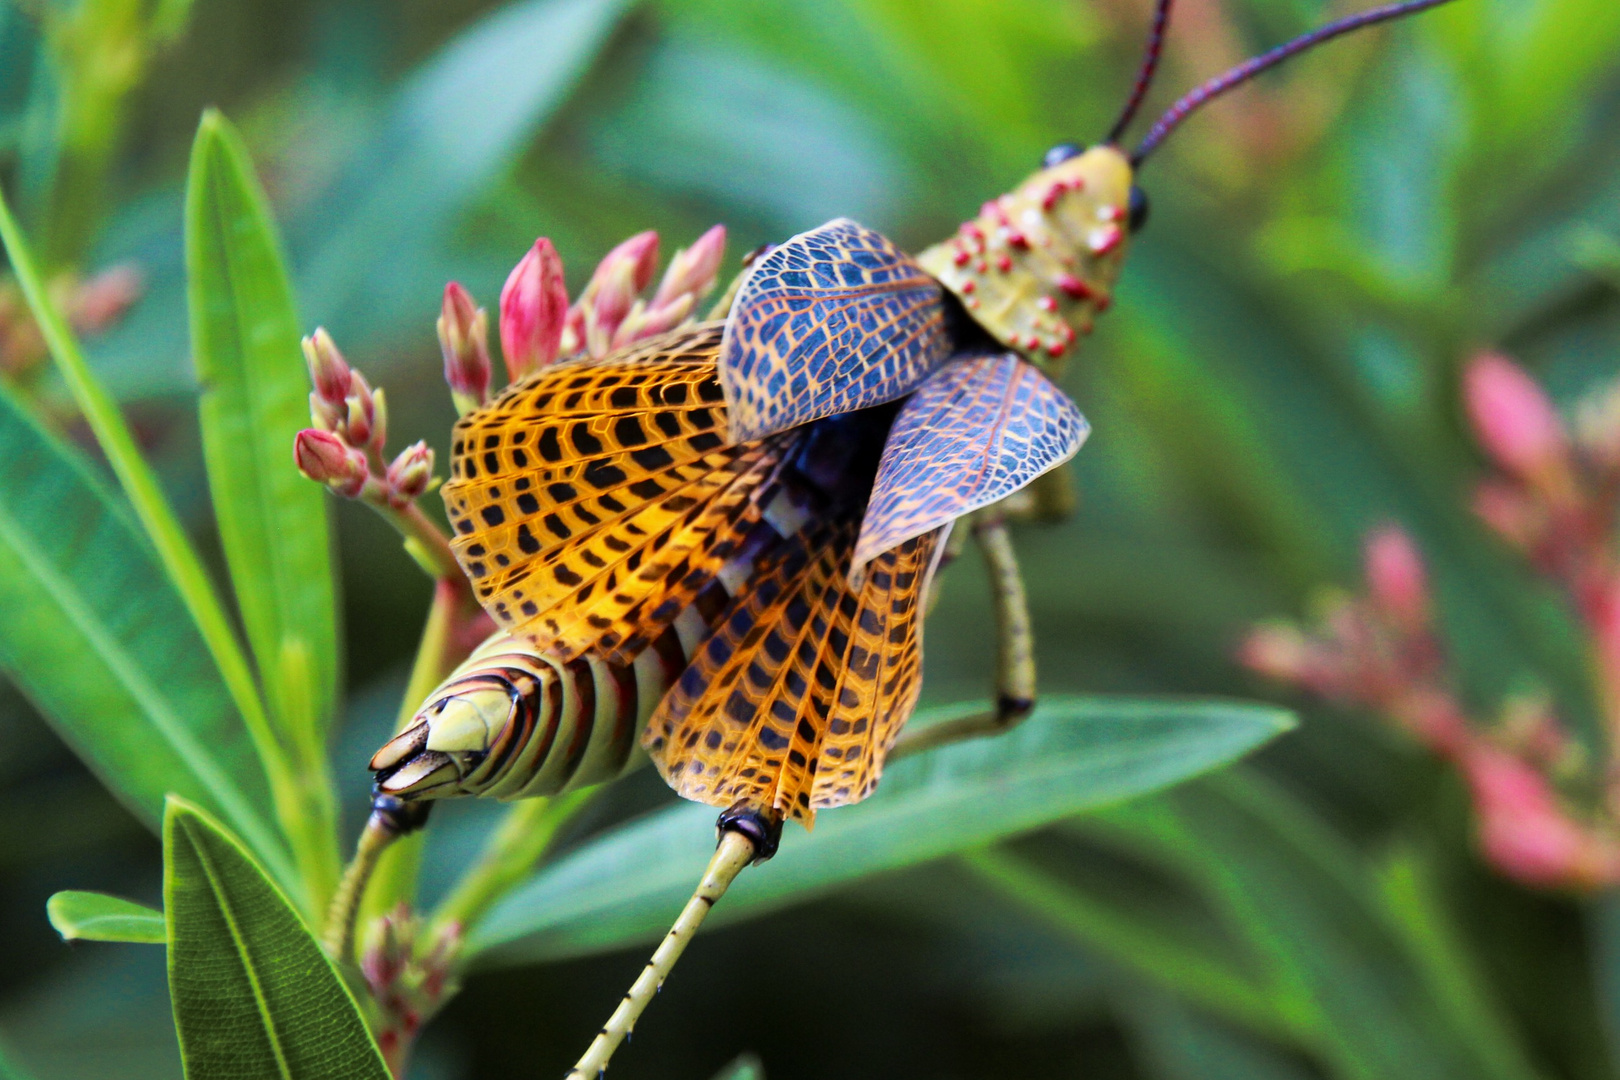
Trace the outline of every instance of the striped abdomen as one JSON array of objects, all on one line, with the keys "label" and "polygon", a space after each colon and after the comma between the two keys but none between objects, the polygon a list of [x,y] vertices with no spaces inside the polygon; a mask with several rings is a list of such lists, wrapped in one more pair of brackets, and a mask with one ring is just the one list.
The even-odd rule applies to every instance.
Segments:
[{"label": "striped abdomen", "polygon": [[555,794],[613,779],[645,761],[639,743],[647,719],[708,630],[697,609],[691,609],[630,664],[583,658],[563,663],[536,652],[504,631],[496,632],[426,699],[409,726],[376,753],[370,763],[381,791],[408,800],[463,796],[488,796],[504,800]]}]

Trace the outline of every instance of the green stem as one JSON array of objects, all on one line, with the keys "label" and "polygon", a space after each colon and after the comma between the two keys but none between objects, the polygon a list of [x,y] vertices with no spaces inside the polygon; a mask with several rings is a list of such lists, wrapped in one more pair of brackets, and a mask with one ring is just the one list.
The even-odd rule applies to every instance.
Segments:
[{"label": "green stem", "polygon": [[[278,818],[289,843],[300,845],[308,835],[295,769],[272,729],[250,665],[217,592],[115,402],[92,373],[77,342],[47,294],[27,244],[5,198],[0,193],[0,235],[20,287],[66,385],[90,427],[168,575],[189,610],[247,727],[268,777]],[[277,875],[285,884],[302,886],[284,866]]]},{"label": "green stem", "polygon": [[475,924],[500,897],[526,877],[551,844],[560,828],[601,789],[593,787],[548,798],[538,798],[521,801],[509,811],[488,842],[478,862],[461,880],[433,917],[429,939],[453,924],[465,930]]}]

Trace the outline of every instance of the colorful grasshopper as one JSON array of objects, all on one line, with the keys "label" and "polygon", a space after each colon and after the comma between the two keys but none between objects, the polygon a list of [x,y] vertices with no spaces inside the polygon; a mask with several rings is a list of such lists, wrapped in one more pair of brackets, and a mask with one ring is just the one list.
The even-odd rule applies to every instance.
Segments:
[{"label": "colorful grasshopper", "polygon": [[1235,68],[1177,101],[1129,156],[1116,145],[1144,97],[1159,56],[1170,0],[1161,0],[1141,72],[1126,108],[1102,145],[1053,148],[1040,171],[913,260],[876,232],[842,218],[792,238],[752,263],[720,315],[601,358],[576,358],[538,370],[456,425],[452,476],[444,488],[457,557],[500,629],[372,760],[381,796],[409,802],[464,794],[517,798],[608,780],[636,763],[638,742],[681,796],[721,807],[722,844],[701,889],[578,1070],[588,1076],[604,1064],[709,907],[743,865],[774,853],[783,824],[870,794],[919,694],[925,601],[955,521],[969,516],[996,586],[1000,661],[996,707],[984,715],[909,738],[917,746],[1007,726],[1034,707],[1034,667],[1024,595],[998,504],[1077,452],[1089,429],[1076,407],[1045,375],[1107,308],[1133,232],[1146,220],[1146,200],[1133,181],[1143,159],[1195,108],[1283,59],[1341,33],[1445,2],[1408,0],[1343,19]]}]

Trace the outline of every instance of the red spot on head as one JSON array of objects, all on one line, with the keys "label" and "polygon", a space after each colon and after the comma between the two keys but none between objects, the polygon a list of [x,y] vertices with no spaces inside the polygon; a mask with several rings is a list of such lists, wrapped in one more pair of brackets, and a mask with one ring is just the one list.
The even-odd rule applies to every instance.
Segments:
[{"label": "red spot on head", "polygon": [[1117,205],[1106,205],[1099,208],[1097,212],[1098,219],[1105,222],[1119,222],[1124,216],[1123,208]]},{"label": "red spot on head", "polygon": [[1070,273],[1063,273],[1057,276],[1056,283],[1059,289],[1072,298],[1078,300],[1085,300],[1093,298],[1095,292],[1083,281]]},{"label": "red spot on head", "polygon": [[1051,312],[1056,310],[1056,302],[1051,296],[1043,295],[1037,299],[1037,306],[1042,310]]},{"label": "red spot on head", "polygon": [[1123,239],[1123,231],[1116,225],[1108,225],[1092,231],[1088,239],[1088,246],[1093,253],[1099,255],[1104,255],[1118,247]]},{"label": "red spot on head", "polygon": [[988,272],[988,264],[986,260],[980,259],[975,265],[975,269],[978,273],[983,274]]},{"label": "red spot on head", "polygon": [[1009,272],[1012,267],[1012,259],[1006,254],[1002,254],[997,258],[996,265],[998,270],[1004,273]]},{"label": "red spot on head", "polygon": [[965,305],[970,309],[977,309],[980,305],[979,298],[970,296],[965,299]]},{"label": "red spot on head", "polygon": [[1062,356],[1067,349],[1067,341],[1055,340],[1047,344],[1046,349],[1048,355],[1054,358]]},{"label": "red spot on head", "polygon": [[953,264],[959,267],[965,266],[969,261],[972,255],[964,248],[957,248],[953,257]]},{"label": "red spot on head", "polygon": [[1009,245],[1015,248],[1022,249],[1026,249],[1030,246],[1027,236],[1020,231],[1013,229],[1006,230],[1006,240]]},{"label": "red spot on head", "polygon": [[960,230],[963,235],[971,238],[982,243],[984,239],[984,235],[975,222],[970,221],[963,224]]},{"label": "red spot on head", "polygon": [[1067,189],[1062,182],[1058,181],[1049,186],[1042,196],[1041,201],[1041,208],[1045,211],[1050,211],[1058,200]]},{"label": "red spot on head", "polygon": [[960,291],[965,294],[970,294],[976,291],[976,282],[972,279],[967,279],[960,284]]}]

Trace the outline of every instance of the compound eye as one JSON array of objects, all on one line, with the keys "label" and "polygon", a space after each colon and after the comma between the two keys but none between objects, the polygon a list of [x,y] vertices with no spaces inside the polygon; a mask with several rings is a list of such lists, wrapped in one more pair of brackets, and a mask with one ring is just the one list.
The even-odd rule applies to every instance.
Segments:
[{"label": "compound eye", "polygon": [[1043,168],[1051,168],[1083,153],[1084,148],[1074,143],[1065,142],[1056,145],[1046,152],[1043,158]]},{"label": "compound eye", "polygon": [[1140,230],[1149,217],[1149,203],[1145,191],[1136,185],[1132,185],[1128,199],[1128,225],[1130,232],[1134,234]]}]

